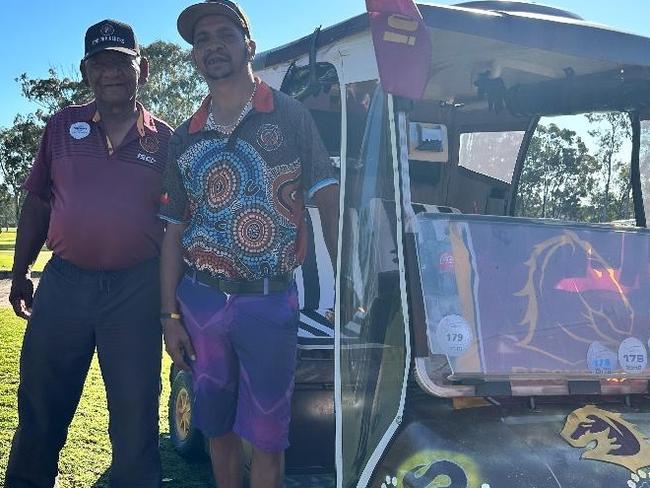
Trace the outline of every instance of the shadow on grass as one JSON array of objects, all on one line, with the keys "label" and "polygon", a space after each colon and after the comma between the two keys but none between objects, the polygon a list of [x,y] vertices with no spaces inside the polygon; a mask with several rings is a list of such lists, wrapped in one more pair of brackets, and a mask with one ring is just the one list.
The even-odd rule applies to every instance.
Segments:
[{"label": "shadow on grass", "polygon": [[[163,476],[162,488],[205,488],[214,487],[209,461],[207,457],[197,460],[187,460],[178,455],[173,447],[168,434],[162,434],[160,437],[160,447]],[[106,470],[95,482],[91,488],[109,488],[110,470]]]}]

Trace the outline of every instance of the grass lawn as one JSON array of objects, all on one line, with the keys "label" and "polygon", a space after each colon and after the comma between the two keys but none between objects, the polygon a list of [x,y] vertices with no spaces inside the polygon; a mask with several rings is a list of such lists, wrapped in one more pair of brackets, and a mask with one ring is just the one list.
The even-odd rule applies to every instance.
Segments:
[{"label": "grass lawn", "polygon": [[[8,231],[4,230],[0,233],[0,272],[5,271],[10,271],[13,263],[14,245],[15,244],[16,232],[15,228],[10,228]],[[51,252],[45,248],[43,248],[33,268],[33,271],[42,271],[44,266],[51,256]]]},{"label": "grass lawn", "polygon": [[[68,441],[61,455],[59,466],[60,474],[60,488],[108,487],[107,469],[110,463],[110,445],[107,433],[108,421],[104,388],[96,357],[93,361],[78,410],[69,432]],[[0,308],[0,486],[4,486],[4,474],[8,457],[10,444],[17,423],[16,396],[18,384],[18,368],[20,349],[25,326],[23,321],[15,317],[9,308]],[[161,435],[161,451],[163,466],[164,487],[193,488],[212,486],[209,463],[189,463],[178,456],[174,451],[169,440],[167,421],[167,403],[170,391],[169,383],[167,379],[170,363],[169,358],[165,355],[163,365],[162,392],[160,413]]]}]

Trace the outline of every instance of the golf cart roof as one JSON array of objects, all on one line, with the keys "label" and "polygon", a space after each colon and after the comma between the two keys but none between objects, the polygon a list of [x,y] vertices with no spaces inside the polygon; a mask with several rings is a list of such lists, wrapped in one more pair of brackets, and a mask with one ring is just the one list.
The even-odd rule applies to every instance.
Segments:
[{"label": "golf cart roof", "polygon": [[[480,74],[503,79],[506,88],[603,73],[615,73],[620,70],[631,68],[644,70],[644,79],[650,72],[650,39],[582,20],[576,15],[557,9],[518,2],[482,1],[452,6],[429,4],[418,4],[424,20],[430,31],[433,50],[431,74],[425,98],[465,103],[476,99],[476,81]],[[335,48],[345,50],[356,79],[349,79],[344,73],[342,82],[359,81],[378,78],[376,64],[359,57],[375,58],[368,55],[368,48],[372,48],[367,14],[362,14],[280,47],[262,53],[256,57],[254,65],[256,71],[305,59],[312,47],[320,54]],[[364,50],[358,49],[360,38],[367,38]],[[360,75],[358,66],[364,66],[365,73]]]}]

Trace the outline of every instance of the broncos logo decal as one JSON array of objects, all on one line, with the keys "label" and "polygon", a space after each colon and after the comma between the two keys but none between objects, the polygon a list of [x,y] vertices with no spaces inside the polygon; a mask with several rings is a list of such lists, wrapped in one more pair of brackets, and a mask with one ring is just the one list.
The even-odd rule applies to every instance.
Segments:
[{"label": "broncos logo decal", "polygon": [[[550,359],[556,365],[580,370],[585,361],[583,351],[586,345],[598,340],[615,351],[622,340],[634,334],[635,309],[628,295],[630,291],[621,281],[621,269],[615,269],[591,244],[572,231],[567,230],[561,234],[536,244],[526,264],[528,278],[523,288],[513,295],[527,299],[527,306],[519,325],[526,327],[526,334],[516,342],[517,346]],[[559,354],[543,338],[544,327],[550,324],[557,327],[565,344],[571,344],[570,352]],[[565,267],[582,262],[586,276],[566,277]],[[562,302],[556,302],[558,295],[553,299],[542,295],[551,295],[555,291],[562,291]],[[610,254],[614,254],[617,247],[610,242]]]},{"label": "broncos logo decal", "polygon": [[634,425],[624,420],[620,414],[603,410],[593,405],[588,405],[572,412],[567,418],[565,425],[560,434],[570,445],[576,448],[588,448],[595,444],[593,448],[586,450],[581,457],[587,459],[611,463],[622,466],[635,473],[641,469],[650,465],[650,444],[644,434]]}]

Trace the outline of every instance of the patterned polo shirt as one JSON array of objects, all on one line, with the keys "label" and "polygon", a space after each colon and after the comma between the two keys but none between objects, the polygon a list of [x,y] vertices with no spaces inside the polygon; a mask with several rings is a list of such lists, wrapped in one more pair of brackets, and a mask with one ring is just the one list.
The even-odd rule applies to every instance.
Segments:
[{"label": "patterned polo shirt", "polygon": [[114,147],[107,135],[94,102],[83,106],[70,106],[52,116],[46,126],[38,153],[29,176],[23,187],[28,191],[50,202],[51,210],[47,242],[54,253],[82,268],[97,270],[116,270],[126,268],[158,255],[163,233],[163,225],[157,217],[164,168],[168,160],[167,149],[172,130],[166,123],[156,118],[138,103],[138,120],[118,147]]},{"label": "patterned polo shirt", "polygon": [[304,201],[326,185],[337,184],[337,175],[308,110],[300,103],[256,79],[257,87],[251,109],[230,136],[218,132],[210,117],[211,97],[207,98],[197,112],[177,129],[170,143],[170,161],[166,170],[160,216],[169,222],[187,224],[182,240],[185,262],[193,268],[226,280],[247,281],[289,273],[303,261],[306,248]]}]

